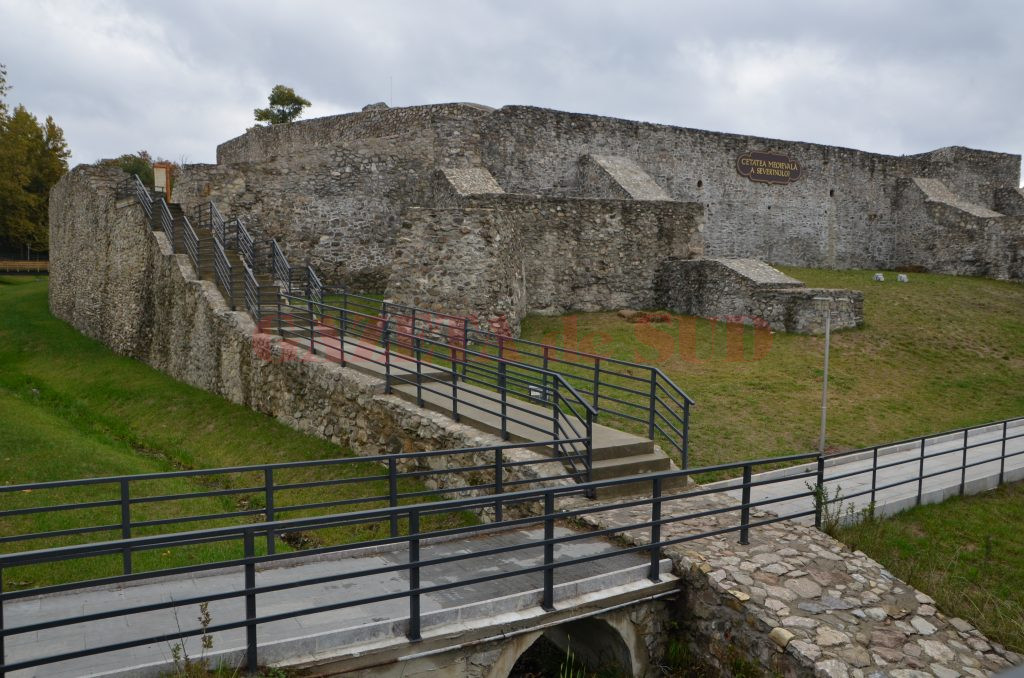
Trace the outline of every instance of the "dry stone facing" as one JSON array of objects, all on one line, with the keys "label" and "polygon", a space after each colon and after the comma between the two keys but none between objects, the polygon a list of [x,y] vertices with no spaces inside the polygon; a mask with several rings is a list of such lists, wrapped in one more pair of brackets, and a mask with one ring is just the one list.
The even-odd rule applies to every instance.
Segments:
[{"label": "dry stone facing", "polygon": [[[975,675],[984,676],[1024,662],[1023,657],[994,646],[966,621],[945,616],[930,597],[900,581],[861,551],[852,552],[829,536],[813,528],[786,521],[752,529],[748,546],[739,545],[737,533],[685,542],[665,549],[688,588],[681,627],[694,649],[709,649],[724,669],[731,653],[736,651],[770,671],[787,676],[845,676],[849,678]],[[662,526],[662,539],[671,539],[737,524],[736,512]],[[663,515],[690,513],[733,504],[722,496],[705,496],[698,499],[675,500],[662,506]],[[598,527],[625,525],[649,517],[648,507],[630,507],[602,513],[589,521]],[[626,532],[633,544],[649,543],[649,531]],[[794,569],[783,575],[765,571],[781,562]],[[771,514],[754,511],[752,519],[769,518]]]}]

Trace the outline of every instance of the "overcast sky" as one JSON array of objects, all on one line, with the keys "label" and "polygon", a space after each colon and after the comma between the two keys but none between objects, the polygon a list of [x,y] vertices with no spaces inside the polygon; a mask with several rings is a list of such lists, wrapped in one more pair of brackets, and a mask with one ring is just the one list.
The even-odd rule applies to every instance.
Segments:
[{"label": "overcast sky", "polygon": [[23,103],[38,116],[52,115],[65,132],[77,163],[144,149],[174,161],[213,162],[216,145],[245,131],[275,83],[287,84],[314,103],[305,118],[359,110],[364,104],[384,100],[396,106],[467,100],[490,105],[525,104],[699,128],[832,144],[895,154],[921,152],[952,144],[1021,154],[1024,147],[1024,1],[952,0],[657,2],[621,1],[343,1],[176,0],[161,2],[0,0],[0,62],[8,66],[9,103]]}]

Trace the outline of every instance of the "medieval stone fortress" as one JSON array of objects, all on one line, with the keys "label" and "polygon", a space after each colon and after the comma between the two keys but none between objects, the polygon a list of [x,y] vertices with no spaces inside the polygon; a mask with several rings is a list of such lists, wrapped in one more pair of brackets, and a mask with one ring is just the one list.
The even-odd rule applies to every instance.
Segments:
[{"label": "medieval stone fortress", "polygon": [[[525,314],[657,307],[698,316],[757,316],[779,330],[810,331],[821,323],[809,299],[823,294],[753,261],[807,267],[925,271],[1021,280],[1024,276],[1024,197],[1019,189],[1020,157],[953,146],[901,158],[842,148],[704,131],[520,106],[493,109],[473,104],[448,104],[392,109],[378,103],[357,113],[254,129],[217,147],[217,165],[189,165],[175,183],[175,196],[186,208],[211,199],[226,213],[247,215],[254,232],[278,238],[292,260],[309,261],[329,282],[382,292],[395,301],[456,313],[506,318],[514,329]],[[861,323],[860,295],[839,291],[841,327]]]},{"label": "medieval stone fortress", "polygon": [[[660,676],[672,632],[721,675],[864,677],[985,676],[1023,661],[963,619],[947,616],[930,596],[829,536],[826,526],[973,493],[1024,479],[1024,418],[827,455],[822,451],[694,468],[688,456],[693,399],[660,368],[520,338],[520,323],[527,315],[627,309],[663,310],[800,333],[822,332],[824,300],[835,327],[864,324],[863,294],[855,289],[811,289],[772,266],[943,273],[1024,281],[1024,207],[1019,156],[954,147],[904,157],[532,108],[445,104],[393,109],[377,103],[358,113],[256,128],[217,147],[217,164],[184,166],[151,188],[117,168],[82,165],[63,177],[51,193],[51,312],[81,332],[172,377],[336,445],[353,456],[125,476],[0,486],[0,499],[109,484],[114,499],[0,510],[1,516],[113,507],[118,523],[60,526],[65,531],[3,535],[4,543],[114,530],[118,539],[0,553],[0,570],[111,557],[111,576],[0,594],[0,676],[159,675],[178,665],[160,645],[177,633],[183,645],[232,667],[298,667],[315,675],[508,677],[518,660],[541,636],[594,662],[611,659],[629,675]],[[236,549],[173,569],[137,567],[147,553],[215,542]],[[334,529],[369,525],[355,541],[331,541]],[[246,502],[199,510],[208,499],[244,495]],[[185,505],[170,517],[145,512],[162,501]],[[198,626],[169,626],[203,603]]]}]

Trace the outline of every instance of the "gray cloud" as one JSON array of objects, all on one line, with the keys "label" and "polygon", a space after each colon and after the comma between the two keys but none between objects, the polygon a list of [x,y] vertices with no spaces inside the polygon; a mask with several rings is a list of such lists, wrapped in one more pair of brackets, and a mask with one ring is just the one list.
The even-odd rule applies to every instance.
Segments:
[{"label": "gray cloud", "polygon": [[0,61],[8,65],[12,99],[40,115],[52,114],[65,129],[77,163],[145,148],[167,158],[212,161],[216,144],[243,132],[274,83],[287,83],[315,103],[308,116],[354,111],[366,103],[393,98],[395,106],[447,101],[475,101],[491,105],[528,104],[701,128],[835,144],[888,153],[914,153],[954,144],[1018,153],[1024,152],[1024,125],[1019,124],[1024,45],[1017,34],[1024,23],[1024,5],[1014,1],[971,3],[943,0],[738,3],[658,2],[475,2],[466,0],[346,2],[226,0],[144,4],[116,0],[68,3],[0,0]]}]

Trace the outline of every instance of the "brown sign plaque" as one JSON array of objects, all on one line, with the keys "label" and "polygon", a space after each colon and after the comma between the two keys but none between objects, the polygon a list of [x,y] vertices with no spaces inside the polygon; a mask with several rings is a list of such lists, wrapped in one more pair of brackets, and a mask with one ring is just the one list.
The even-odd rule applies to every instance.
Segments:
[{"label": "brown sign plaque", "polygon": [[748,152],[739,156],[736,161],[737,173],[757,183],[788,184],[797,181],[801,176],[801,169],[797,161],[785,155],[766,152]]}]

